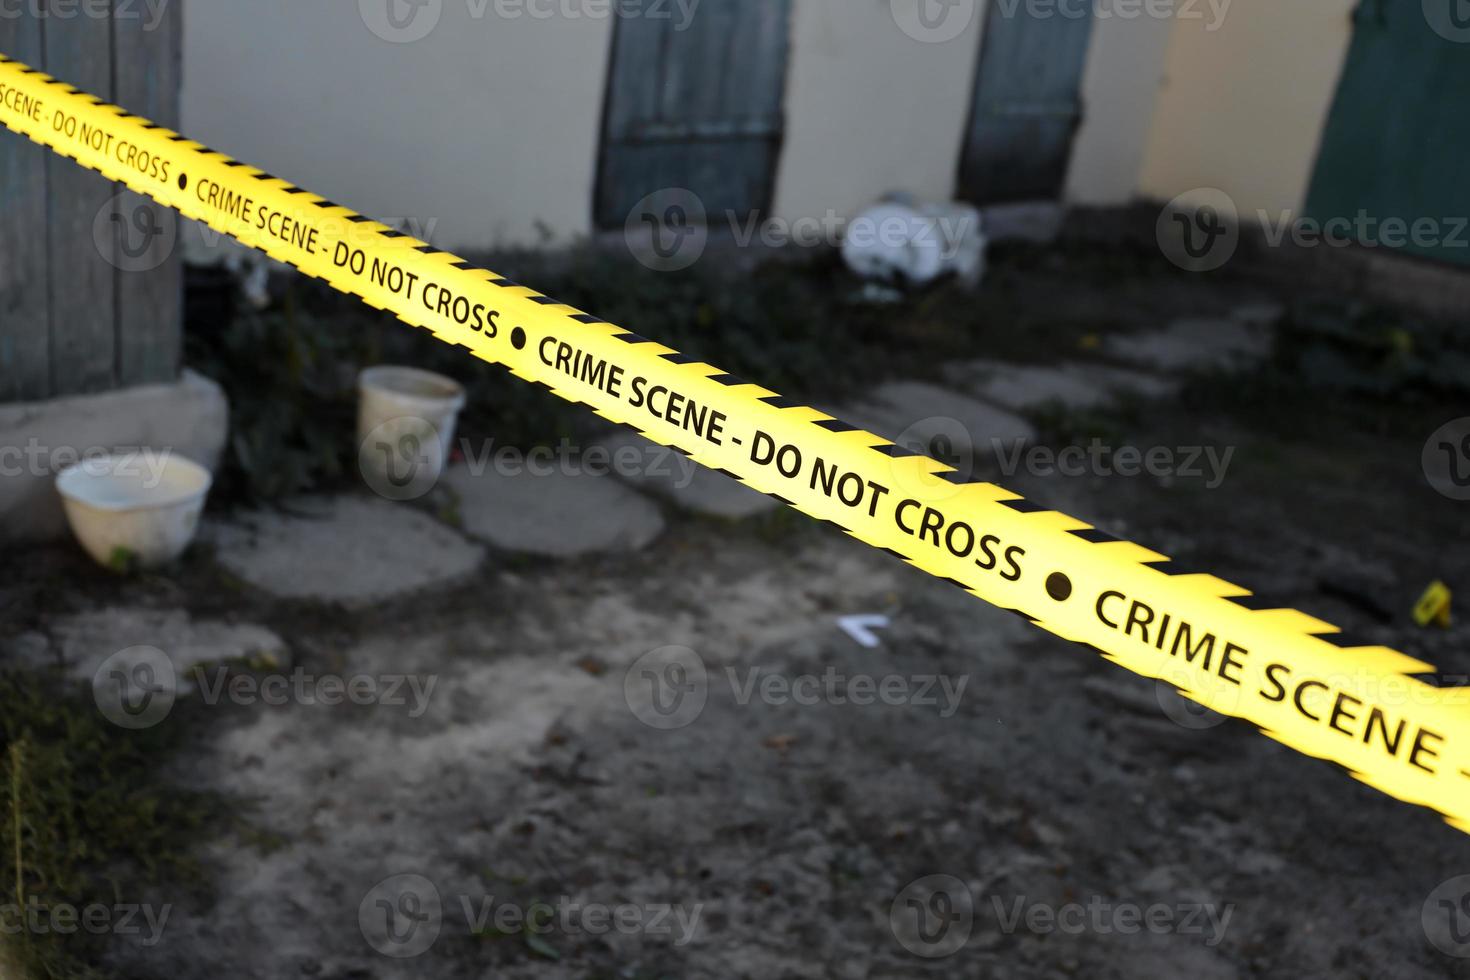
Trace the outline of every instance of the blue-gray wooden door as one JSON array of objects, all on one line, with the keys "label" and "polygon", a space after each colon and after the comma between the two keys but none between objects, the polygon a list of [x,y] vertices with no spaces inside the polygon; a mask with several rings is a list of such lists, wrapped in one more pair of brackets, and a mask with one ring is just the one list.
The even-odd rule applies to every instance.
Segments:
[{"label": "blue-gray wooden door", "polygon": [[959,197],[977,204],[1059,198],[1065,180],[1075,130],[1082,117],[1080,87],[1093,20],[1091,2],[1039,6],[1022,0],[989,0],[970,118],[960,164]]},{"label": "blue-gray wooden door", "polygon": [[[0,402],[37,400],[175,379],[181,355],[182,275],[175,214],[94,173],[0,127]],[[156,5],[114,0],[113,16],[94,17],[95,4],[79,7],[68,0],[36,0],[0,10],[0,51],[169,128],[177,128],[182,25],[179,2]]]},{"label": "blue-gray wooden door", "polygon": [[[594,212],[599,227],[621,227],[636,204],[654,191],[683,187],[698,195],[711,219],[732,212],[742,220],[770,206],[783,129],[783,100],[789,40],[790,0],[700,0],[685,23],[679,3],[643,3],[638,9],[645,15],[616,17]],[[666,17],[647,16],[658,9],[668,12]]]}]

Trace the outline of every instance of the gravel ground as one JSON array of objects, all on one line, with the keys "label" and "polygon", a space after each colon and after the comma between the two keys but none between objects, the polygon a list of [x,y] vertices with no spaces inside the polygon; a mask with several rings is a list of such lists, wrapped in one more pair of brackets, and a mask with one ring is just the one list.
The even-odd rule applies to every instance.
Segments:
[{"label": "gravel ground", "polygon": [[[162,889],[148,900],[174,906],[158,944],[115,943],[108,966],[126,977],[626,977],[1409,977],[1470,976],[1455,937],[1470,841],[1429,812],[1406,806],[1077,648],[871,549],[785,511],[736,523],[700,518],[665,505],[666,531],[640,552],[553,561],[490,552],[469,579],[351,610],[323,600],[279,601],[234,578],[200,548],[174,574],[137,580],[108,579],[67,548],[40,549],[0,559],[0,584],[33,631],[60,615],[110,606],[187,611],[196,618],[258,624],[286,640],[296,668],[313,675],[407,676],[399,704],[184,704],[165,723],[190,726],[191,746],[169,771],[178,784],[248,799],[252,836],[224,830],[206,853],[213,898]],[[1219,379],[1114,421],[1120,445],[1235,448],[1225,478],[1009,475],[1000,481],[1035,499],[1440,665],[1470,673],[1466,626],[1421,631],[1406,613],[1427,581],[1470,582],[1464,507],[1428,488],[1419,465],[1423,441],[1453,407],[1376,417],[1308,396],[1288,414]],[[886,615],[871,648],[841,630],[839,616]]]}]

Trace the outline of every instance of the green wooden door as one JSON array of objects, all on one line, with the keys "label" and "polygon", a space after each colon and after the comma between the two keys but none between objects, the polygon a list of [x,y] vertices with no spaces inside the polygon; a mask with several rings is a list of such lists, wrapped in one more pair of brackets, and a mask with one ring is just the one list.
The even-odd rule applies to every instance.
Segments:
[{"label": "green wooden door", "polygon": [[1464,224],[1470,213],[1470,3],[1465,0],[1363,0],[1354,13],[1354,35],[1323,137],[1307,203],[1307,214],[1320,223],[1338,219],[1338,228],[1365,245],[1379,245],[1460,264],[1470,264],[1470,233]]}]

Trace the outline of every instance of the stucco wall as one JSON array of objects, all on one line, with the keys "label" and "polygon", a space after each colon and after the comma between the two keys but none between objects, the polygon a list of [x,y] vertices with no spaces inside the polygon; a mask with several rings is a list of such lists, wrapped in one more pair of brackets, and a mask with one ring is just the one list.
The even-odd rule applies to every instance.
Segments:
[{"label": "stucco wall", "polygon": [[[848,215],[889,190],[904,190],[927,199],[947,199],[953,192],[972,97],[986,11],[985,0],[955,5],[953,17],[968,15],[963,31],[943,42],[917,40],[898,27],[904,0],[896,0],[900,15],[887,0],[797,0],[793,26],[793,55],[788,77],[786,146],[778,173],[776,212],[787,219],[823,216],[829,208]],[[1068,199],[1090,204],[1123,204],[1135,196],[1172,21],[1159,19],[1110,17],[1095,22],[1083,82],[1084,121],[1077,134],[1066,190]]]},{"label": "stucco wall", "polygon": [[185,10],[183,131],[193,138],[377,219],[409,217],[434,224],[434,243],[448,247],[535,242],[538,221],[562,237],[587,231],[610,41],[610,19],[498,17],[495,2],[441,0],[438,21],[425,38],[407,43],[386,42],[367,27],[356,0],[190,0]]},{"label": "stucco wall", "polygon": [[887,0],[796,0],[792,28],[792,56],[788,71],[786,140],[777,178],[775,213],[787,219],[824,216],[829,208],[847,218],[889,190],[903,190],[927,199],[945,200],[952,194],[980,44],[983,13],[974,8],[959,36],[943,42],[918,41],[901,30]]},{"label": "stucco wall", "polygon": [[1199,187],[1214,187],[1229,193],[1244,216],[1265,208],[1275,219],[1283,209],[1298,209],[1303,205],[1321,134],[1351,37],[1353,0],[1235,0],[1217,30],[1210,33],[1200,21],[1177,21],[1165,59],[1165,75],[1144,158],[1141,187],[1145,195],[1165,200]]},{"label": "stucco wall", "polygon": [[[587,234],[613,22],[591,3],[521,5],[527,0],[431,0],[407,30],[363,20],[374,4],[288,0],[187,0],[184,49],[183,130],[194,138],[376,218],[410,218],[441,247],[536,244],[543,226],[562,242]],[[917,40],[902,28],[889,0],[795,0],[786,99],[787,129],[772,211],[784,219],[851,215],[888,190],[901,189],[930,200],[952,194],[975,77],[986,0],[956,4],[957,35],[942,42]],[[1087,117],[1078,135],[1067,194],[1086,203],[1122,203],[1135,193],[1168,32],[1165,21],[1111,19],[1096,24],[1084,84]],[[563,7],[582,15],[533,16]],[[381,35],[424,37],[405,43],[386,41]]]},{"label": "stucco wall", "polygon": [[1095,21],[1082,87],[1084,117],[1077,133],[1065,195],[1072,202],[1093,205],[1116,205],[1130,202],[1139,190],[1139,178],[1164,68],[1164,60],[1174,22],[1171,18],[1111,17]]}]

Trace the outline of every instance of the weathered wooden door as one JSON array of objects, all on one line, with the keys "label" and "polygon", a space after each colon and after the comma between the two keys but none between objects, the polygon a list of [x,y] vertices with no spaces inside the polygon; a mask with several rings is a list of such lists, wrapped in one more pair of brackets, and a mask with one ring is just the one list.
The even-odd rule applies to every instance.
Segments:
[{"label": "weathered wooden door", "polygon": [[[92,172],[0,127],[0,402],[34,400],[175,379],[179,369],[181,338],[181,277],[175,214]],[[64,0],[32,0],[0,15],[0,51],[169,128],[177,128],[181,3],[148,4],[118,0],[113,8]]]},{"label": "weathered wooden door", "polygon": [[[638,201],[659,189],[684,188],[696,193],[710,216],[733,212],[741,218],[769,208],[783,129],[783,100],[789,39],[790,0],[701,0],[686,18],[679,4],[642,4],[641,15],[616,18],[594,213],[599,227],[621,227]],[[669,16],[649,16],[660,9]]]},{"label": "weathered wooden door", "polygon": [[1470,3],[1458,0],[1364,0],[1354,12],[1354,35],[1321,144],[1306,208],[1309,216],[1323,223],[1337,219],[1338,234],[1349,234],[1368,244],[1383,245],[1460,264],[1470,264],[1470,234],[1464,223],[1470,212],[1470,124]]},{"label": "weathered wooden door", "polygon": [[1093,19],[1091,3],[1037,5],[1018,0],[989,0],[970,118],[960,166],[959,197],[977,204],[1059,198],[1069,162],[1074,133],[1082,115],[1080,86]]}]

